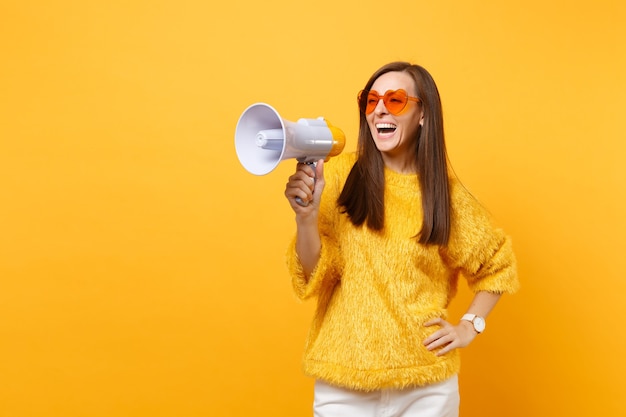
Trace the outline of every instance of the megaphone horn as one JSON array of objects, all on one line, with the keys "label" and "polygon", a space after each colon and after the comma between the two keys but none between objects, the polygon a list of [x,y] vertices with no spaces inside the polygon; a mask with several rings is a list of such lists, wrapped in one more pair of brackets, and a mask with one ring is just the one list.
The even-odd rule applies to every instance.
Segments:
[{"label": "megaphone horn", "polygon": [[240,162],[246,170],[255,175],[264,175],[274,170],[281,160],[294,158],[303,163],[310,163],[322,159],[326,160],[341,153],[345,145],[345,135],[341,130],[333,126],[322,117],[315,119],[299,119],[296,123],[282,119],[277,111],[270,105],[263,103],[255,103],[247,108],[240,117],[236,127],[235,138],[236,151]]}]

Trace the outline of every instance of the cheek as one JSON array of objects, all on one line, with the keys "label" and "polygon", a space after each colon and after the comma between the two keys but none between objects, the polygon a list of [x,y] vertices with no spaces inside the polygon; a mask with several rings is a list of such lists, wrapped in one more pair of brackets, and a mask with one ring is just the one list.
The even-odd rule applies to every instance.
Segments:
[{"label": "cheek", "polygon": [[403,115],[402,123],[404,130],[408,132],[415,133],[416,133],[420,126],[420,121],[421,117],[420,115],[413,112],[412,114],[408,114],[404,116]]},{"label": "cheek", "polygon": [[409,125],[408,124],[406,128],[407,130],[407,135],[408,133],[410,137],[417,137],[417,135],[419,131],[419,123],[413,123]]},{"label": "cheek", "polygon": [[402,126],[404,140],[410,141],[415,140],[417,140],[418,135],[420,126],[418,121],[412,120],[411,122],[407,123]]}]

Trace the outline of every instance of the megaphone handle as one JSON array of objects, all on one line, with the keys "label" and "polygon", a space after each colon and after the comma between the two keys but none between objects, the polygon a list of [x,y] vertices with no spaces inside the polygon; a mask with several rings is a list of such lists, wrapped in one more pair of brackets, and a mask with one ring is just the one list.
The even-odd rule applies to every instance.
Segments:
[{"label": "megaphone handle", "polygon": [[[308,200],[307,202],[303,201],[300,197],[296,197],[295,199],[296,203],[303,207],[307,207],[308,206],[310,202]],[[307,165],[311,165],[315,168],[316,165],[315,162],[301,162]],[[315,182],[315,177],[314,179],[314,184]]]}]

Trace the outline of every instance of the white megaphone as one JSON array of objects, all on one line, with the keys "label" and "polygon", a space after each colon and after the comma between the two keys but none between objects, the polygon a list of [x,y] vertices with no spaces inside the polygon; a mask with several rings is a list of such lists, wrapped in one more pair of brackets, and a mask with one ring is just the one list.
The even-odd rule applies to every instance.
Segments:
[{"label": "white megaphone", "polygon": [[341,153],[345,145],[345,136],[343,132],[329,123],[322,117],[315,119],[299,119],[296,123],[282,119],[277,111],[269,105],[264,103],[257,103],[250,106],[242,113],[237,124],[235,136],[236,151],[240,162],[246,170],[255,175],[264,175],[274,170],[281,160],[294,158],[303,163],[313,163],[321,159],[327,159]]}]

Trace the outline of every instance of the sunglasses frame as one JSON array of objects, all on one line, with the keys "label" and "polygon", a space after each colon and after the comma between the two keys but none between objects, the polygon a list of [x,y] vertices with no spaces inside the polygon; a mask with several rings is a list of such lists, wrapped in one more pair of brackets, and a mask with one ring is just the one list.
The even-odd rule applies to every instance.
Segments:
[{"label": "sunglasses frame", "polygon": [[[412,101],[417,103],[421,102],[421,99],[417,97],[412,97],[403,89],[396,90],[387,90],[382,97],[376,90],[362,90],[358,93],[357,98],[360,111],[368,115],[373,112],[380,101],[382,99],[386,109],[393,115],[401,115],[406,108],[409,101]],[[400,109],[396,111],[392,111],[389,107],[389,101],[393,94],[400,93],[406,97],[406,100]],[[369,111],[367,111],[368,107],[367,101],[370,94],[375,94],[377,98],[376,105]]]}]

